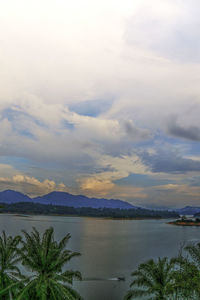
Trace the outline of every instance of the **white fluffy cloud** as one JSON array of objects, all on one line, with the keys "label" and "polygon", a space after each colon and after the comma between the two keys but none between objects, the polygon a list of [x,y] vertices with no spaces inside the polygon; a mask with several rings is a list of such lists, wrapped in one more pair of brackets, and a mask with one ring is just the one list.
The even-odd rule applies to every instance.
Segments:
[{"label": "white fluffy cloud", "polygon": [[10,177],[0,177],[0,180],[1,190],[9,189],[13,189],[24,193],[30,196],[35,197],[33,196],[43,195],[49,193],[53,191],[62,191],[69,192],[69,189],[63,183],[57,184],[52,180],[50,180],[46,179],[42,182],[35,178],[20,174],[18,174],[14,176],[9,178]]}]

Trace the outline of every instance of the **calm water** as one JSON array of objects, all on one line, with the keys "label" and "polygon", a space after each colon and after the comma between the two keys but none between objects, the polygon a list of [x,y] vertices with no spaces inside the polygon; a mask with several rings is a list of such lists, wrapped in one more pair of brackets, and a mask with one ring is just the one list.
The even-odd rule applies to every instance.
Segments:
[{"label": "calm water", "polygon": [[54,226],[56,239],[60,239],[70,231],[72,237],[69,244],[70,249],[81,252],[82,256],[74,259],[68,267],[75,269],[80,270],[84,278],[109,278],[122,276],[126,278],[126,282],[112,281],[85,281],[81,283],[77,282],[74,285],[79,291],[85,300],[122,300],[124,295],[127,290],[131,280],[130,273],[142,262],[150,258],[154,258],[160,256],[175,256],[182,242],[200,240],[200,227],[178,227],[166,224],[167,220],[110,220],[87,218],[69,217],[36,216],[27,218],[8,215],[0,215],[0,228],[8,233],[13,235],[19,234],[22,229],[30,231],[33,225],[41,232],[50,226]]}]

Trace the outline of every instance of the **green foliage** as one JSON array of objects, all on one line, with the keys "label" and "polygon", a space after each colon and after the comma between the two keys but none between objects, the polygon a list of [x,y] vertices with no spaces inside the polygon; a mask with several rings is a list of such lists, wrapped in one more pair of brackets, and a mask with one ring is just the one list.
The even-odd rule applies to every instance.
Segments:
[{"label": "green foliage", "polygon": [[19,268],[18,268],[17,264],[20,260],[20,257],[18,253],[17,248],[19,244],[21,241],[21,237],[19,236],[14,237],[6,235],[5,231],[3,231],[1,236],[0,237],[0,290],[3,290],[10,286],[10,288],[6,290],[4,294],[0,296],[0,299],[8,299],[8,297],[10,297],[15,296],[22,284],[19,280],[24,279],[24,278],[21,273]]},{"label": "green foliage", "polygon": [[166,300],[171,298],[169,298],[173,293],[173,272],[172,274],[173,267],[173,263],[165,257],[166,258],[159,258],[157,262],[152,259],[147,261],[147,262],[140,264],[137,270],[131,274],[134,278],[130,286],[132,288],[128,292],[124,298],[124,300],[128,300],[140,297],[148,296],[146,299],[153,300]]},{"label": "green foliage", "polygon": [[[81,275],[79,271],[67,270],[63,271],[64,265],[72,259],[72,258],[80,255],[80,253],[70,251],[65,248],[70,238],[70,234],[67,234],[60,242],[54,241],[54,232],[53,228],[47,229],[41,237],[40,234],[34,227],[33,230],[30,234],[23,230],[24,240],[19,236],[13,238],[6,236],[5,231],[0,238],[0,285],[0,299],[8,299],[23,300],[65,300],[82,300],[81,296],[72,288],[73,279],[81,280]],[[22,275],[16,264],[20,262],[29,271],[31,272],[31,275],[26,277]]]},{"label": "green foliage", "polygon": [[193,264],[186,258],[182,256],[173,259],[175,266],[173,274],[174,280],[174,288],[176,292],[177,298],[181,300],[184,299],[192,300],[193,299],[199,299],[199,297],[197,297],[196,289],[197,289],[199,284],[197,281],[197,277],[198,271],[197,267]]},{"label": "green foliage", "polygon": [[137,298],[152,300],[196,300],[200,299],[200,243],[195,244],[189,244],[180,251],[178,256],[170,260],[167,258],[160,258],[156,261],[152,259],[139,265],[138,269],[132,273],[134,279],[130,287],[132,288],[127,293],[123,300],[129,300]]},{"label": "green foliage", "polygon": [[187,245],[184,249],[188,256],[185,257],[182,255],[179,256],[176,262],[179,268],[177,272],[179,276],[179,280],[176,280],[176,282],[183,296],[188,297],[188,299],[200,299],[200,243],[192,244],[192,243]]},{"label": "green foliage", "polygon": [[74,278],[81,280],[81,274],[77,271],[62,271],[64,265],[74,257],[80,255],[79,253],[64,249],[70,237],[68,233],[59,243],[54,240],[53,233],[53,227],[46,230],[42,238],[37,230],[34,228],[30,235],[25,231],[23,231],[25,237],[25,241],[21,240],[23,246],[20,252],[23,267],[24,266],[35,274],[29,278],[29,283],[17,299],[17,300],[24,299],[24,296],[28,294],[34,294],[34,299],[40,299],[44,300],[53,299],[66,299],[73,300],[82,298],[70,286],[72,283]]}]

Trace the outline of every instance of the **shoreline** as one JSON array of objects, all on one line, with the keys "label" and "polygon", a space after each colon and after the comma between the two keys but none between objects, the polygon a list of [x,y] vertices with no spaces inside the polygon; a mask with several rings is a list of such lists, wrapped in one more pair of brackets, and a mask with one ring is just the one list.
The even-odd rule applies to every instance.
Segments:
[{"label": "shoreline", "polygon": [[[71,217],[88,218],[96,219],[113,220],[151,220],[161,220],[172,219],[171,217],[169,218],[163,217],[165,218],[159,217],[123,217],[119,217],[113,218],[115,217],[96,216],[87,216],[79,215],[61,214],[42,214],[24,213],[19,213],[5,212],[1,212],[0,215],[11,215],[16,217],[20,217],[27,218],[35,216],[52,216],[59,217]],[[173,222],[168,222],[171,223]]]},{"label": "shoreline", "polygon": [[200,222],[197,222],[193,221],[195,222],[190,222],[178,221],[174,221],[172,222],[168,222],[167,224],[178,226],[200,226]]}]

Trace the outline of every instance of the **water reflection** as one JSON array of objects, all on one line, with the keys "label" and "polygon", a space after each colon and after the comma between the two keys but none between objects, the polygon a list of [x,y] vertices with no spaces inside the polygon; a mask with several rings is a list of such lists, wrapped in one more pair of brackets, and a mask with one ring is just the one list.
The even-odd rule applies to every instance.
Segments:
[{"label": "water reflection", "polygon": [[175,256],[181,243],[191,240],[200,240],[200,228],[194,227],[185,227],[171,226],[166,224],[167,220],[111,220],[88,218],[68,217],[34,216],[29,218],[9,215],[0,215],[0,228],[8,233],[13,235],[20,234],[22,229],[31,231],[33,225],[42,233],[50,226],[54,227],[56,240],[59,240],[70,231],[72,238],[68,245],[73,251],[77,251],[82,253],[81,257],[74,258],[67,267],[80,270],[85,278],[91,277],[95,278],[121,277],[125,277],[127,281],[91,281],[75,282],[75,285],[86,300],[98,300],[102,299],[107,300],[122,300],[131,280],[130,274],[142,261],[160,256]]}]

